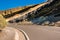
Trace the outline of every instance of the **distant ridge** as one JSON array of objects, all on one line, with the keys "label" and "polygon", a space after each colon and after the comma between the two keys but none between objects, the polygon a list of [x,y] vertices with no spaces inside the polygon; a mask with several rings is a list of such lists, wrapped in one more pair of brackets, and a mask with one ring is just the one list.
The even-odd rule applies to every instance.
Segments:
[{"label": "distant ridge", "polygon": [[[21,7],[13,8],[8,10],[0,11],[2,14],[3,12],[3,16],[5,12],[5,15],[11,14],[12,11],[12,13],[23,10],[24,9],[33,7],[37,5],[39,4],[37,4],[35,5],[30,5]],[[51,2],[53,0],[49,0],[46,2]]]},{"label": "distant ridge", "polygon": [[[1,14],[6,18],[7,21],[14,20],[16,21],[16,20],[19,20],[20,21],[20,20],[26,20],[27,19],[27,21],[31,21],[32,23],[34,23],[34,24],[45,24],[45,21],[49,21],[49,22],[47,22],[48,25],[54,24],[55,25],[54,23],[57,23],[58,21],[60,21],[60,16],[59,15],[60,15],[60,0],[48,0],[47,2],[41,4],[31,5],[30,6],[18,7],[18,8],[13,8],[13,9],[5,10],[5,11],[0,11]],[[42,18],[43,18],[43,19]],[[42,20],[42,21],[41,21]]]}]

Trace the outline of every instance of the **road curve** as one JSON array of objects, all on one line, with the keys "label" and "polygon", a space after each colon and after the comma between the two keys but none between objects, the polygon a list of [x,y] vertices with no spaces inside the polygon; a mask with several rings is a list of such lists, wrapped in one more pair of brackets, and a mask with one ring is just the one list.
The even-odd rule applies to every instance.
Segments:
[{"label": "road curve", "polygon": [[18,29],[21,29],[26,32],[30,39],[31,40],[60,40],[60,27],[50,27],[37,25],[20,25],[14,24],[10,24],[10,27],[14,27]]}]

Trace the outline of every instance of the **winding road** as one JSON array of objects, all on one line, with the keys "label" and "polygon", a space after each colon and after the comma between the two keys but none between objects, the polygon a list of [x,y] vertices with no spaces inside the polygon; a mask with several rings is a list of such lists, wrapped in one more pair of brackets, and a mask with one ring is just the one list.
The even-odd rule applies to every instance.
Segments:
[{"label": "winding road", "polygon": [[18,29],[18,30],[21,29],[26,32],[30,39],[31,40],[60,40],[60,27],[56,27],[46,26],[34,25],[18,25],[14,23],[15,24],[9,24],[10,27],[14,27]]}]

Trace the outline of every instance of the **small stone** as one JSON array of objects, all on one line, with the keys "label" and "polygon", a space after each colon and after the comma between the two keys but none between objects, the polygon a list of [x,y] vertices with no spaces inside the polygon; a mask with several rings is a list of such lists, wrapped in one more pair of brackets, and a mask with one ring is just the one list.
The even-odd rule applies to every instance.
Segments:
[{"label": "small stone", "polygon": [[49,23],[51,22],[48,21],[44,22],[44,25],[49,25]]}]

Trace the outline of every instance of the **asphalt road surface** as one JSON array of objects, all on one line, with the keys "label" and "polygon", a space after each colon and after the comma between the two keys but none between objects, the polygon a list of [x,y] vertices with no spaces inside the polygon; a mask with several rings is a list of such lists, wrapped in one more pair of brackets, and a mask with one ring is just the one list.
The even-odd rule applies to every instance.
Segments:
[{"label": "asphalt road surface", "polygon": [[50,26],[51,27],[47,26],[33,25],[21,25],[13,24],[8,25],[11,27],[14,27],[18,29],[21,29],[26,32],[30,39],[31,40],[60,40],[60,27],[52,27]]}]

